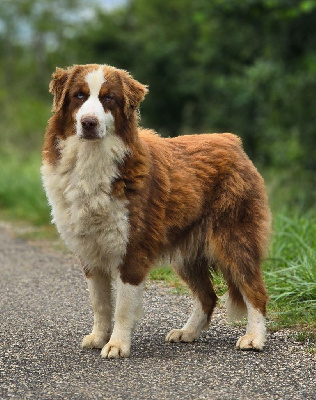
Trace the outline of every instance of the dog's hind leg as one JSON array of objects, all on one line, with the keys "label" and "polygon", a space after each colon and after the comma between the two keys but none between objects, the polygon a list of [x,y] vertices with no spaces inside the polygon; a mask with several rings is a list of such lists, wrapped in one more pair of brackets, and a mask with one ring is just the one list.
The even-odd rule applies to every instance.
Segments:
[{"label": "dog's hind leg", "polygon": [[111,280],[110,276],[102,272],[101,272],[95,270],[90,273],[86,273],[89,292],[94,313],[94,321],[92,333],[84,337],[81,347],[85,348],[102,348],[109,338],[111,334],[111,319],[112,315],[111,294]]},{"label": "dog's hind leg", "polygon": [[194,305],[193,310],[186,324],[180,329],[174,329],[170,331],[166,337],[166,341],[175,342],[191,342],[198,338],[202,330],[207,328],[217,300],[217,297],[214,291],[209,270],[209,264],[205,257],[199,257],[194,262],[190,263],[186,261],[180,266],[174,266],[174,268],[181,278],[187,283],[193,294],[194,300]]},{"label": "dog's hind leg", "polygon": [[247,310],[248,323],[247,327],[246,334],[237,341],[236,348],[243,349],[262,350],[266,338],[265,317],[268,298],[261,270],[261,262],[262,252],[256,242],[256,235],[247,235],[248,228],[244,225],[243,229],[238,230],[238,227],[233,230],[225,232],[221,232],[221,236],[213,235],[212,244],[219,267],[222,271],[228,285],[228,303],[230,314],[234,314],[237,311]]},{"label": "dog's hind leg", "polygon": [[[265,314],[258,308],[254,305],[252,300],[247,294],[243,294],[247,306],[248,320],[246,334],[237,340],[236,348],[243,350],[262,350],[266,339]],[[266,303],[266,299],[262,302]]]},{"label": "dog's hind leg", "polygon": [[226,306],[229,319],[234,320],[240,319],[246,315],[248,320],[246,334],[238,340],[236,346],[238,349],[245,350],[251,349],[256,350],[262,350],[265,340],[266,335],[265,320],[267,297],[265,286],[260,271],[257,275],[253,275],[248,279],[238,275],[233,278],[231,275],[226,273],[226,277],[228,285],[228,295],[226,299]]}]

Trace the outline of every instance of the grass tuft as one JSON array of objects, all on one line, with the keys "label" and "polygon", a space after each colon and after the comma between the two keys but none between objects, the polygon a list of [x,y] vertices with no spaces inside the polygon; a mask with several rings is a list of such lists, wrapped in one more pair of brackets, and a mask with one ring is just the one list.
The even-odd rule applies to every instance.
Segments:
[{"label": "grass tuft", "polygon": [[150,274],[150,279],[154,281],[163,281],[168,283],[171,287],[173,292],[177,294],[188,293],[188,289],[185,283],[175,274],[174,273],[170,266],[160,266],[160,267],[153,269]]}]

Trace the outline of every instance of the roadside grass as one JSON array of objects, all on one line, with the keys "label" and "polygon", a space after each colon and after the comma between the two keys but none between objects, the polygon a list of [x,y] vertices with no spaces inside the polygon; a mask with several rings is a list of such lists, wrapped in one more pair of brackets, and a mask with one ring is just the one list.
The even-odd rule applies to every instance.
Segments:
[{"label": "roadside grass", "polygon": [[50,220],[50,213],[45,194],[42,185],[40,174],[41,159],[40,154],[32,153],[25,157],[18,153],[7,153],[0,153],[0,207],[2,219],[25,220],[37,226],[48,224]]},{"label": "roadside grass", "polygon": [[150,273],[150,280],[154,281],[158,281],[165,282],[170,286],[171,290],[172,293],[181,294],[189,293],[189,290],[185,283],[174,273],[170,266],[160,266],[153,269]]},{"label": "roadside grass", "polygon": [[269,313],[273,321],[281,326],[294,326],[298,325],[316,329],[316,227],[315,214],[311,212],[302,217],[295,215],[290,216],[285,214],[280,214],[275,218],[273,239],[271,244],[270,255],[264,265],[264,275],[270,297],[269,309]]}]

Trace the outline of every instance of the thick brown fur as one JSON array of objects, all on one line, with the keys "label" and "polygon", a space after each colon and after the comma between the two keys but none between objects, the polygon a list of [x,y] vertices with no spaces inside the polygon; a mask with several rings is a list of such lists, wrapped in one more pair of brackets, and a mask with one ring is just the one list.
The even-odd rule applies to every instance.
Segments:
[{"label": "thick brown fur", "polygon": [[209,268],[213,263],[222,271],[227,281],[231,297],[238,302],[243,301],[239,288],[243,289],[254,306],[264,314],[267,299],[260,267],[260,263],[267,247],[270,229],[270,216],[263,181],[261,177],[241,148],[240,140],[236,136],[229,134],[197,135],[184,136],[172,139],[163,139],[151,132],[141,131],[133,154],[141,153],[137,158],[133,157],[122,166],[122,179],[115,182],[114,188],[121,187],[120,196],[126,196],[130,205],[130,221],[134,233],[130,241],[124,264],[120,267],[123,281],[135,284],[140,283],[157,257],[164,252],[171,253],[178,247],[187,257],[183,265],[175,269],[198,296],[207,311],[211,313],[215,298],[209,278]]},{"label": "thick brown fur", "polygon": [[[126,72],[112,67],[103,66],[107,82],[102,90],[114,92],[116,101],[108,106],[115,118],[115,132],[129,148],[129,152],[119,167],[120,175],[112,182],[112,197],[127,200],[129,217],[129,239],[125,255],[119,269],[122,281],[134,285],[142,283],[157,260],[164,255],[169,256],[176,271],[199,299],[209,320],[216,302],[216,296],[211,281],[210,268],[220,269],[227,281],[230,298],[242,307],[244,303],[244,296],[265,316],[267,296],[260,265],[268,246],[270,231],[270,213],[263,179],[245,153],[239,138],[229,133],[192,135],[173,138],[162,138],[150,130],[141,129],[138,125],[138,106],[145,96],[147,88],[136,81]],[[71,67],[66,70],[57,69],[49,89],[55,94],[54,113],[48,124],[43,153],[43,162],[54,166],[58,166],[60,155],[57,143],[74,134],[74,115],[79,106],[72,97],[78,86],[85,88],[84,76],[97,65]]]}]

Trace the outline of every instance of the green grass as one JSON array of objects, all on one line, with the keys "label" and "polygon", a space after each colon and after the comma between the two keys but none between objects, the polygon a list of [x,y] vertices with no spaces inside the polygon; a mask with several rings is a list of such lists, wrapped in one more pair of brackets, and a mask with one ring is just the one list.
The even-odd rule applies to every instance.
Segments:
[{"label": "green grass", "polygon": [[[180,294],[183,293],[188,293],[190,292],[186,284],[175,274],[170,266],[161,266],[152,270],[150,274],[150,279],[154,281],[162,281],[167,282],[170,287],[172,288],[172,292]],[[226,292],[227,288],[225,281],[222,275],[218,273],[213,273],[212,271],[213,284],[216,292],[218,296],[222,296]]]},{"label": "green grass", "polygon": [[298,324],[316,328],[316,223],[314,213],[310,212],[310,214],[300,217],[296,215],[291,216],[282,214],[278,215],[275,219],[273,239],[272,240],[270,254],[264,265],[264,275],[270,298],[269,310],[272,318],[281,325],[290,326],[294,326]]},{"label": "green grass", "polygon": [[36,225],[41,225],[48,224],[50,219],[50,213],[45,194],[43,190],[40,174],[41,158],[40,152],[25,157],[15,154],[6,154],[0,153],[0,203],[1,217],[18,220],[26,220]]},{"label": "green grass", "polygon": [[173,273],[173,272],[170,266],[161,266],[152,270],[150,274],[150,280],[167,282],[169,286],[170,286],[173,293],[181,294],[184,293],[189,293],[189,291],[187,287],[177,275]]}]

